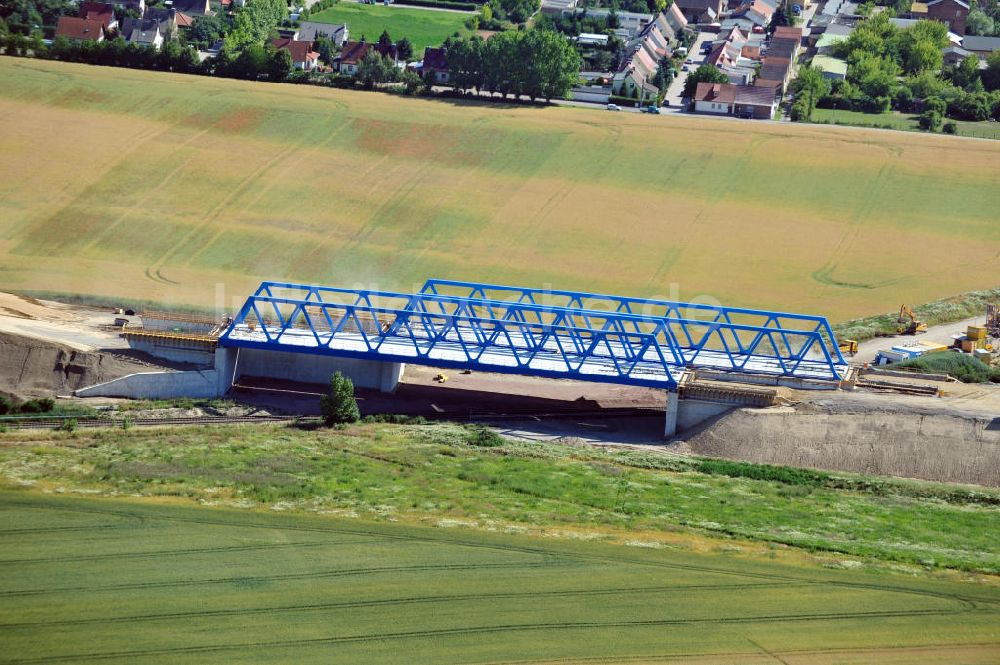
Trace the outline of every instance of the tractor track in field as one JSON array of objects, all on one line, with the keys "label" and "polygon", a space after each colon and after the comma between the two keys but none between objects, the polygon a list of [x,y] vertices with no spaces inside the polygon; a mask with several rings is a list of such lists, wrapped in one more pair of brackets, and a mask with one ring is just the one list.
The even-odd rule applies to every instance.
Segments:
[{"label": "tractor track in field", "polygon": [[[712,566],[659,561],[623,556],[610,556],[577,552],[559,552],[539,547],[501,545],[441,535],[426,537],[408,534],[388,534],[356,528],[310,527],[246,522],[237,524],[223,520],[198,519],[172,516],[155,518],[134,514],[127,511],[111,511],[81,508],[53,507],[57,510],[116,515],[140,520],[149,519],[214,526],[229,526],[315,533],[332,533],[427,544],[440,544],[541,557],[540,561],[500,563],[427,565],[399,567],[365,568],[335,570],[316,573],[250,577],[211,578],[203,582],[212,584],[233,583],[260,580],[300,579],[312,576],[325,577],[352,576],[370,573],[377,574],[399,570],[460,570],[480,568],[535,568],[549,566],[574,566],[586,561],[615,565],[624,564],[690,572],[741,577],[755,580],[881,591],[930,597],[955,601],[964,604],[966,611],[978,609],[977,602],[995,606],[999,601],[966,594],[961,595],[910,588],[906,586],[863,582],[842,582],[825,578],[717,568]],[[112,590],[119,588],[149,588],[198,585],[199,581],[140,583],[102,587],[82,587],[0,592],[0,597],[11,596],[36,595],[66,591]],[[19,505],[18,501],[7,505]]]},{"label": "tractor track in field", "polygon": [[0,592],[0,598],[47,595],[52,593],[83,592],[87,593],[126,590],[141,590],[227,584],[244,584],[250,582],[305,580],[319,578],[332,578],[402,572],[534,568],[570,565],[562,562],[545,561],[533,562],[446,564],[422,564],[403,566],[370,567],[309,572],[251,576],[241,576],[157,582],[141,582],[106,585],[86,585],[71,587],[19,590]]},{"label": "tractor track in field", "polygon": [[728,625],[785,622],[806,622],[928,616],[936,616],[961,613],[963,611],[933,610],[899,610],[891,611],[796,614],[776,614],[756,616],[618,621],[581,621],[508,624],[391,632],[290,640],[264,641],[110,652],[71,654],[0,662],[21,664],[89,661],[113,659],[131,659],[242,650],[255,650],[271,648],[299,648],[313,646],[374,642],[393,640],[464,636],[530,631],[572,630],[699,625],[709,624]]},{"label": "tractor track in field", "polygon": [[281,612],[302,612],[349,608],[373,607],[412,604],[529,598],[545,598],[605,596],[627,593],[631,594],[721,590],[725,591],[764,588],[792,588],[812,585],[808,583],[799,584],[778,582],[770,583],[763,582],[743,584],[705,584],[635,587],[621,587],[594,589],[439,595],[321,603],[274,606],[248,609],[223,609],[138,615],[133,615],[61,620],[0,623],[0,629],[40,626],[75,625],[127,622],[137,622],[211,617],[257,615]]},{"label": "tractor track in field", "polygon": [[0,566],[42,564],[108,560],[113,559],[135,559],[223,553],[296,548],[328,547],[332,548],[344,545],[380,542],[379,538],[371,537],[366,539],[350,540],[291,543],[265,543],[253,545],[241,545],[142,552],[130,552],[45,558],[0,560]]}]

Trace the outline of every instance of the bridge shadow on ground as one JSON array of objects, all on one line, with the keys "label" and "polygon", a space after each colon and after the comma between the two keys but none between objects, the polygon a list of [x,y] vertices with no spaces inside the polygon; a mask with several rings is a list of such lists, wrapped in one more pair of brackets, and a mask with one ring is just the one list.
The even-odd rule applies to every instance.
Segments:
[{"label": "bridge shadow on ground", "polygon": [[[474,386],[460,386],[419,381],[412,383],[401,383],[393,395],[360,388],[355,390],[362,415],[397,414],[463,422],[477,422],[489,424],[512,436],[534,440],[565,438],[598,443],[662,443],[664,404],[656,391],[623,391],[620,387],[567,381],[533,381],[526,392],[517,392],[518,384],[507,389],[508,383],[481,382]],[[237,401],[274,411],[306,415],[319,415],[319,397],[328,389],[325,385],[256,377],[242,376],[230,395]]]}]

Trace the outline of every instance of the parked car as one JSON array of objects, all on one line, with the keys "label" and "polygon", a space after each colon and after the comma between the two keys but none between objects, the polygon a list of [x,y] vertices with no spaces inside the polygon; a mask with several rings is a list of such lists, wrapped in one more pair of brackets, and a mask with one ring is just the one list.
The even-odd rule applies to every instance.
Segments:
[{"label": "parked car", "polygon": [[621,111],[621,109],[618,105],[613,103],[609,103],[608,105],[607,103],[607,110],[610,111]]},{"label": "parked car", "polygon": [[683,65],[681,69],[684,72],[688,72],[689,70],[689,66],[687,65]]},{"label": "parked car", "polygon": [[660,110],[657,106],[653,105],[648,105],[650,106],[643,107],[642,110],[643,113],[656,114],[661,114]]},{"label": "parked car", "polygon": [[802,10],[802,9],[801,5],[797,4],[793,4],[795,5],[792,5],[792,10],[793,14],[797,16],[801,14]]}]

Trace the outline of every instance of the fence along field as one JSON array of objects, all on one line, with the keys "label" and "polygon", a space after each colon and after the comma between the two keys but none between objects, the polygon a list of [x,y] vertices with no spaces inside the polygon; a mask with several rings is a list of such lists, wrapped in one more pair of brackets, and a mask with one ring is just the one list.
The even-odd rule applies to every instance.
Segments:
[{"label": "fence along field", "polygon": [[216,304],[214,284],[223,283],[230,304],[263,278],[408,288],[431,276],[684,298],[708,295],[730,304],[821,312],[840,320],[993,285],[1000,262],[1000,143],[856,129],[598,113],[574,108],[497,107],[292,85],[268,85],[4,57],[0,63],[0,288],[119,296],[198,305]]},{"label": "fence along field", "polygon": [[726,662],[764,663],[795,655],[795,662],[869,662],[904,653],[908,662],[940,662],[942,655],[983,664],[995,655],[998,594],[994,588],[754,562],[729,556],[535,539],[450,529],[416,528],[339,519],[163,505],[106,499],[61,498],[8,490],[0,492],[4,549],[0,565],[0,628],[4,636],[2,663],[117,662],[253,662],[346,663],[421,662],[458,663],[560,659],[639,658],[724,654]]}]

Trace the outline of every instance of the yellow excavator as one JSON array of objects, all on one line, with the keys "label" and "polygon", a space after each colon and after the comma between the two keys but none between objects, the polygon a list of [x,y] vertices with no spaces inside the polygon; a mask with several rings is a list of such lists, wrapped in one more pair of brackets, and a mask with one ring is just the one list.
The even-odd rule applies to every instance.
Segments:
[{"label": "yellow excavator", "polygon": [[897,328],[897,334],[911,335],[922,333],[927,331],[927,324],[917,319],[915,314],[911,308],[904,304],[900,308],[898,319],[899,326]]},{"label": "yellow excavator", "polygon": [[858,344],[857,340],[843,339],[838,341],[838,348],[843,352],[851,356],[858,354]]}]

